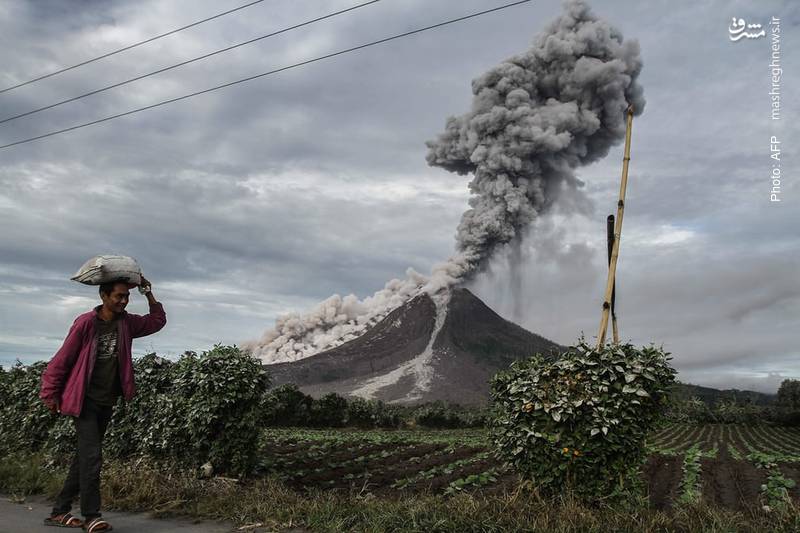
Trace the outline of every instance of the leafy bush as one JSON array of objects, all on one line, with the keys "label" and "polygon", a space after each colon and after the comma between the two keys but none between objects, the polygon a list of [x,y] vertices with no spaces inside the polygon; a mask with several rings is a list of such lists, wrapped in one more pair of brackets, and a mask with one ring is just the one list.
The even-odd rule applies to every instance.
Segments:
[{"label": "leafy bush", "polygon": [[264,403],[264,413],[266,426],[310,426],[312,419],[312,408],[314,400],[311,396],[305,394],[293,383],[282,385],[271,390],[266,397]]},{"label": "leafy bush", "polygon": [[671,422],[682,423],[697,423],[702,424],[712,422],[714,419],[713,413],[706,403],[696,397],[685,399],[671,397],[668,403],[665,414],[665,418]]},{"label": "leafy bush", "polygon": [[412,413],[412,417],[415,425],[431,428],[462,428],[483,427],[486,422],[486,409],[471,409],[463,408],[457,405],[448,405],[442,402],[434,402],[417,407]]},{"label": "leafy bush", "polygon": [[765,421],[767,409],[747,402],[741,403],[729,400],[721,400],[714,406],[713,413],[714,421],[718,423],[736,423],[757,424]]},{"label": "leafy bush", "polygon": [[329,393],[314,401],[312,405],[312,422],[314,426],[333,427],[341,427],[345,425],[347,416],[347,399],[335,393]]},{"label": "leafy bush", "polygon": [[269,391],[264,400],[266,426],[318,427],[332,427],[355,426],[365,428],[397,428],[403,425],[404,407],[390,406],[379,400],[370,400],[359,398],[346,398],[332,392],[316,399],[304,393],[294,384],[284,384]]},{"label": "leafy bush", "polygon": [[260,362],[236,347],[215,345],[213,349],[199,356],[193,352],[187,352],[175,363],[150,355],[138,360],[136,365],[138,393],[128,405],[120,405],[109,430],[108,448],[121,456],[132,453],[169,458],[194,467],[209,460],[217,469],[245,474],[255,466],[260,430],[263,425],[263,398],[269,383],[268,375]]},{"label": "leafy bush", "polygon": [[364,428],[398,428],[403,424],[402,413],[402,409],[395,406],[389,406],[379,400],[369,400],[357,397],[348,398],[346,421],[346,425]]},{"label": "leafy bush", "polygon": [[782,382],[777,393],[777,403],[780,407],[796,411],[800,411],[800,380],[788,379],[782,380]]},{"label": "leafy bush", "polygon": [[[256,463],[257,444],[264,421],[263,403],[269,380],[263,365],[236,347],[217,346],[199,356],[193,352],[187,352],[175,363],[151,354],[136,360],[134,366],[138,394],[129,402],[119,401],[104,441],[106,454],[110,457],[145,455],[193,467],[209,461],[219,470],[241,473],[250,472]],[[42,362],[27,366],[17,365],[3,375],[0,390],[0,450],[44,451],[52,460],[68,461],[75,449],[73,424],[69,417],[52,415],[38,398],[41,375],[46,365]]]},{"label": "leafy bush", "polygon": [[779,422],[786,425],[796,426],[800,426],[800,380],[786,379],[782,381],[777,394],[777,417]]},{"label": "leafy bush", "polygon": [[774,406],[755,405],[746,398],[742,400],[728,398],[719,398],[712,406],[697,397],[683,398],[676,398],[672,397],[669,402],[665,417],[669,422],[703,424],[714,423],[760,424],[766,422],[781,422],[781,409]]},{"label": "leafy bush", "polygon": [[494,412],[492,424],[493,438],[500,456],[547,493],[570,491],[589,500],[595,500],[635,484],[635,473],[645,456],[645,437],[656,421],[665,404],[668,388],[674,379],[675,371],[670,367],[668,354],[655,347],[637,348],[630,344],[610,345],[596,351],[581,339],[576,346],[570,348],[555,361],[537,355],[528,360],[514,363],[508,371],[498,373],[492,380],[491,393]]},{"label": "leafy bush", "polygon": [[48,440],[55,417],[38,398],[41,375],[47,365],[43,361],[26,366],[18,362],[7,371],[3,370],[0,376],[0,453],[7,454],[19,450],[40,451]]}]

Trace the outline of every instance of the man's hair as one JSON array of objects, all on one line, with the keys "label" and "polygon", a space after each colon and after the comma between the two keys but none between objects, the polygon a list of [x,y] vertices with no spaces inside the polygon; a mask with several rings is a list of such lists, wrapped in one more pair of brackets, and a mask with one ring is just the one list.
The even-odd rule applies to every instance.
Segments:
[{"label": "man's hair", "polygon": [[121,279],[117,279],[109,282],[104,283],[99,286],[99,295],[105,294],[109,296],[111,295],[114,289],[115,285],[122,283],[126,285],[126,289],[128,282],[125,280]]}]

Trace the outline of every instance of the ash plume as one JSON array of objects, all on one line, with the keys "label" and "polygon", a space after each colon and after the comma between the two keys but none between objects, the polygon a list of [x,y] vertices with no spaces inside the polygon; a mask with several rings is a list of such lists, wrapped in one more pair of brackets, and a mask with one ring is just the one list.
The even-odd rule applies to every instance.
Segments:
[{"label": "ash plume", "polygon": [[528,225],[556,202],[563,190],[577,191],[583,184],[575,175],[575,169],[600,159],[625,137],[625,110],[632,104],[636,115],[644,109],[643,91],[637,80],[642,67],[638,42],[624,39],[620,31],[594,16],[584,0],[567,0],[562,15],[548,25],[525,53],[511,57],[472,81],[473,100],[470,112],[447,119],[444,132],[428,143],[427,163],[462,175],[471,173],[469,209],[464,213],[456,231],[456,253],[446,262],[436,266],[429,278],[409,269],[406,280],[393,280],[374,295],[361,300],[352,295],[342,298],[334,294],[307,315],[293,314],[277,319],[275,328],[267,331],[260,340],[242,344],[268,363],[301,359],[355,338],[400,305],[420,292],[436,293],[469,279],[484,268],[497,248],[521,238]]},{"label": "ash plume", "polygon": [[592,15],[585,1],[575,0],[564,3],[565,12],[539,35],[529,50],[505,61],[472,82],[472,110],[462,116],[449,118],[444,131],[436,140],[428,142],[427,163],[461,174],[472,173],[470,208],[464,213],[456,234],[457,248],[469,262],[468,273],[478,269],[491,255],[496,246],[512,241],[532,220],[548,209],[557,198],[560,188],[581,186],[573,170],[604,157],[612,146],[625,136],[625,110],[632,103],[635,113],[641,113],[644,107],[643,90],[636,80],[642,68],[638,42],[624,41],[620,32]]}]

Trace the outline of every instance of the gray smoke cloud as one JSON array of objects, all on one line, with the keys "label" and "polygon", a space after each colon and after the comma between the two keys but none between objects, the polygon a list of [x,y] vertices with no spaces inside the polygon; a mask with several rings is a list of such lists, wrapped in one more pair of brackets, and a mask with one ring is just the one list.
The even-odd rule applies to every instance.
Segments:
[{"label": "gray smoke cloud", "polygon": [[553,204],[563,187],[577,188],[583,184],[574,176],[574,169],[605,157],[611,146],[623,140],[625,129],[625,110],[632,104],[636,115],[644,110],[643,90],[637,79],[642,68],[638,42],[624,39],[621,33],[603,20],[598,20],[583,0],[571,0],[564,3],[564,13],[547,27],[526,53],[510,58],[472,82],[474,98],[471,111],[461,116],[448,118],[444,133],[428,144],[427,163],[461,174],[472,173],[470,209],[464,213],[456,234],[457,249],[468,263],[466,273],[476,272],[489,258],[497,245],[510,242],[539,215]]},{"label": "gray smoke cloud", "polygon": [[575,193],[583,184],[573,174],[576,168],[606,156],[611,146],[624,139],[626,109],[632,104],[637,115],[645,108],[642,88],[636,81],[642,67],[637,41],[624,41],[621,32],[593,15],[584,0],[570,0],[564,3],[564,13],[542,31],[528,51],[506,60],[472,82],[473,99],[471,112],[447,119],[445,130],[437,139],[428,142],[427,163],[461,174],[475,174],[468,186],[473,194],[456,232],[456,253],[447,261],[434,267],[429,278],[409,269],[406,280],[392,280],[380,291],[360,301],[354,295],[329,297],[308,314],[294,313],[281,317],[258,341],[244,342],[242,346],[269,363],[296,360],[333,347],[359,336],[397,307],[423,291],[433,295],[469,279],[485,265],[497,247],[520,239],[533,220],[554,204],[565,190]]}]

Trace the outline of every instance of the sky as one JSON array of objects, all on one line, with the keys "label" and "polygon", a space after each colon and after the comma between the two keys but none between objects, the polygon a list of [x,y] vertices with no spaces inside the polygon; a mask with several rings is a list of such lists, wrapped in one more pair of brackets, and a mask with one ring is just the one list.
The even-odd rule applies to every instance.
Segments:
[{"label": "sky", "polygon": [[[455,229],[468,204],[470,178],[426,165],[426,142],[442,132],[447,118],[470,110],[472,79],[529,46],[537,32],[562,11],[559,1],[533,2],[68,133],[0,150],[0,365],[48,359],[57,351],[75,317],[101,303],[96,289],[69,280],[90,256],[115,253],[136,257],[169,317],[162,332],[134,341],[134,356],[153,351],[168,357],[259,338],[282,313],[306,311],[332,294],[369,296],[410,267],[424,273],[453,254]],[[800,379],[800,215],[797,176],[800,5],[792,1],[655,1],[610,0],[590,2],[595,13],[640,43],[644,67],[639,78],[648,104],[634,121],[629,177],[617,277],[617,312],[622,341],[665,346],[682,381],[716,387],[774,392],[784,378]],[[605,218],[616,209],[623,153],[619,144],[604,159],[576,172],[583,185],[580,203],[565,201],[533,223],[522,246],[522,282],[511,287],[507,254],[502,249],[486,271],[466,285],[494,310],[528,329],[563,344],[597,336],[607,271]],[[110,91],[0,125],[1,145],[143,106],[502,4],[486,0],[382,0],[376,4]],[[228,0],[116,1],[8,0],[0,4],[0,87],[6,87],[247,3]],[[2,119],[357,4],[348,1],[270,0],[134,49],[0,95]],[[779,17],[781,119],[771,119],[771,18]],[[731,41],[732,17],[763,26],[767,36]],[[772,201],[772,136],[780,141],[780,201]],[[146,300],[133,290],[128,312],[146,314]]]}]

